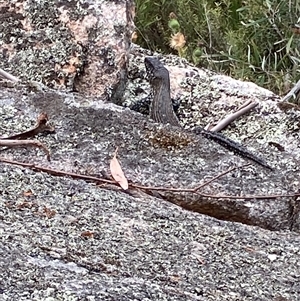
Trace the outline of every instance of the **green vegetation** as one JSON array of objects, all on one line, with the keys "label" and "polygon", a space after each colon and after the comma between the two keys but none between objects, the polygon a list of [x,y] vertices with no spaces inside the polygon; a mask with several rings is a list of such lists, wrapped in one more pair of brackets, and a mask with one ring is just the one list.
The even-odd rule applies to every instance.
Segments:
[{"label": "green vegetation", "polygon": [[286,93],[300,77],[300,31],[293,30],[292,25],[296,24],[300,15],[300,2],[296,0],[221,0],[217,1],[203,0],[136,0],[136,22],[138,39],[137,43],[149,49],[165,53],[176,53],[194,63],[199,67],[203,67],[226,74],[238,79],[249,80],[280,94]]}]

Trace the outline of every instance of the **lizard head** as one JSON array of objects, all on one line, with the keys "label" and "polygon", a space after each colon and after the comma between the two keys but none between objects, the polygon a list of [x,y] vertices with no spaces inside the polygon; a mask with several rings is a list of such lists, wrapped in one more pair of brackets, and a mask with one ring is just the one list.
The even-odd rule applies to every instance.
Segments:
[{"label": "lizard head", "polygon": [[169,81],[169,73],[168,71],[160,61],[155,57],[146,57],[144,61],[147,73],[147,76],[151,84],[154,84],[159,81],[159,82],[164,81]]}]

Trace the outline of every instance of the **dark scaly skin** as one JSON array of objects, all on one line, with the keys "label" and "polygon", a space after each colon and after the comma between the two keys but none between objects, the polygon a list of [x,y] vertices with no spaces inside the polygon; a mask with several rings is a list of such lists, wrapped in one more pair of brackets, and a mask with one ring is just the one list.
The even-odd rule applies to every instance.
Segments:
[{"label": "dark scaly skin", "polygon": [[[145,64],[150,84],[153,91],[153,99],[150,108],[150,117],[156,122],[165,124],[168,123],[174,126],[181,126],[177,117],[173,109],[170,93],[170,83],[169,72],[157,58],[153,57],[145,57]],[[197,126],[193,131],[195,133],[203,136],[211,140],[213,140],[227,149],[244,158],[246,158],[268,169],[273,170],[265,161],[249,151],[249,150],[240,144],[230,139],[219,133],[209,131]]]},{"label": "dark scaly skin", "polygon": [[151,86],[153,90],[153,99],[150,106],[150,117],[157,122],[165,124],[168,123],[175,126],[180,126],[179,120],[175,114],[172,103],[170,95],[170,80],[168,71],[158,59],[150,57],[145,58],[145,63]]}]

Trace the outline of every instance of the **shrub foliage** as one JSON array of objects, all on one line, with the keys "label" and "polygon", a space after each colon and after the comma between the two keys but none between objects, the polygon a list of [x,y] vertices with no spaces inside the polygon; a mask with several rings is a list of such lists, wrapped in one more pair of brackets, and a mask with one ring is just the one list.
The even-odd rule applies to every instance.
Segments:
[{"label": "shrub foliage", "polygon": [[[149,49],[166,53],[176,53],[194,63],[198,66],[208,68],[231,76],[235,78],[252,81],[279,94],[285,93],[300,77],[300,47],[300,30],[297,26],[297,22],[300,22],[300,2],[296,0],[221,0],[217,1],[203,0],[136,0],[136,9],[137,43]],[[181,45],[176,43],[181,39]]]}]

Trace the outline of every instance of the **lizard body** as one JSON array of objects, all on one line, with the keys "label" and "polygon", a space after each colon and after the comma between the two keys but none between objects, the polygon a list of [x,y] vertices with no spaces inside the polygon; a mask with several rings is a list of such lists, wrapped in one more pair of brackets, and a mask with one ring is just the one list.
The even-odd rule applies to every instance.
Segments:
[{"label": "lizard body", "polygon": [[[180,123],[174,111],[170,94],[170,83],[169,72],[157,58],[153,57],[145,57],[145,64],[150,84],[153,91],[153,99],[150,106],[150,116],[155,122],[166,124],[168,123],[172,125],[181,127]],[[227,149],[242,157],[246,158],[268,169],[272,170],[272,168],[262,159],[248,150],[247,148],[219,133],[209,131],[197,126],[193,131],[195,134],[203,136],[208,139],[213,140]]]}]

